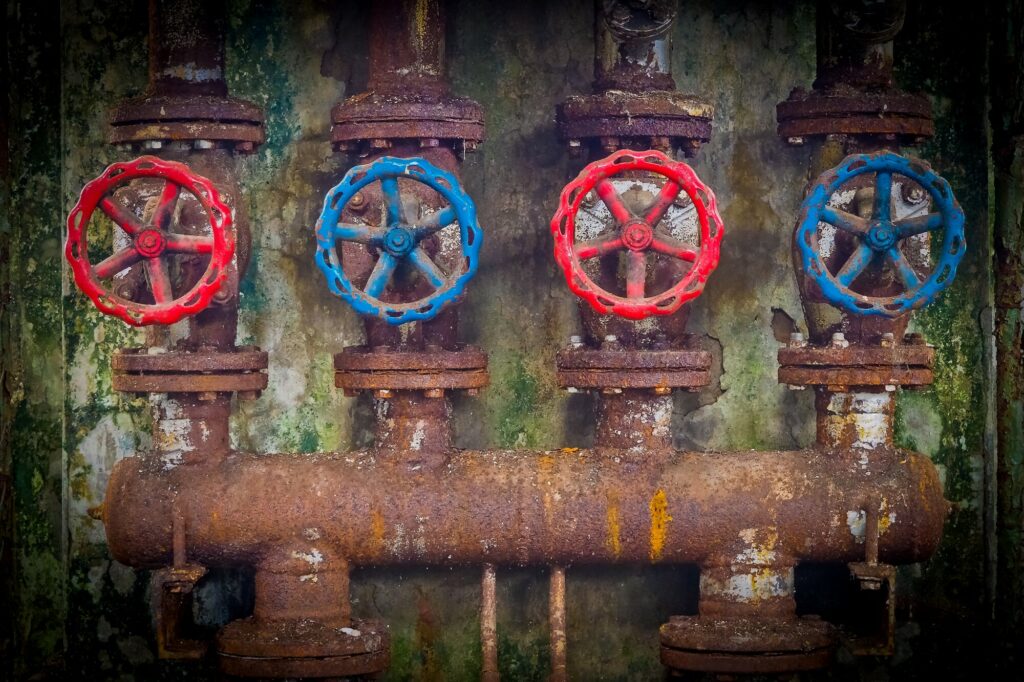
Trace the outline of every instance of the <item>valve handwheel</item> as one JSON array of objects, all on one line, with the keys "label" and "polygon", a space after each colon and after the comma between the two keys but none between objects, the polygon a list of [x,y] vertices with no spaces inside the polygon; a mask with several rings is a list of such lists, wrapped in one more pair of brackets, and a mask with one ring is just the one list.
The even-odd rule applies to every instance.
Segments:
[{"label": "valve handwheel", "polygon": [[[804,270],[818,286],[826,300],[854,314],[894,318],[927,304],[952,283],[957,267],[965,252],[964,215],[948,183],[922,162],[887,152],[873,154],[852,155],[818,179],[804,202],[796,236]],[[855,178],[865,174],[874,174],[873,216],[864,218],[828,205],[830,198]],[[904,176],[928,193],[936,210],[923,215],[894,219],[892,213],[893,176]],[[851,255],[833,273],[823,260],[819,242],[819,222],[830,225],[856,238],[856,245]],[[938,254],[938,260],[926,278],[920,274],[901,249],[901,243],[913,236],[943,231],[942,246],[931,251]],[[858,278],[871,268],[890,268],[903,291],[894,296],[870,296],[853,290]]]},{"label": "valve handwheel", "polygon": [[[231,213],[210,181],[192,172],[185,164],[144,156],[129,162],[112,164],[99,176],[86,184],[68,218],[68,236],[65,251],[77,285],[101,311],[136,326],[155,324],[169,325],[206,308],[225,280],[235,249]],[[97,208],[130,238],[131,243],[93,265],[89,250],[88,227]],[[135,180],[164,181],[155,205],[146,218],[140,218],[114,194]],[[209,236],[181,234],[171,230],[182,190],[192,195],[204,211],[210,230]],[[209,256],[203,275],[183,294],[176,297],[171,279],[171,259],[176,256],[191,257],[196,255]],[[153,303],[129,300],[114,292],[114,276],[139,263],[143,264]]]},{"label": "valve handwheel", "polygon": [[[673,161],[660,152],[622,150],[589,165],[561,192],[560,205],[551,223],[555,244],[555,258],[563,270],[571,291],[590,303],[600,314],[614,313],[628,319],[639,320],[652,315],[669,315],[700,294],[708,277],[718,264],[720,244],[724,230],[713,193],[686,163]],[[619,195],[609,178],[629,171],[652,173],[663,176],[666,180],[657,196],[642,212],[634,213]],[[577,215],[584,200],[594,190],[609,210],[619,233],[606,238],[577,243],[575,238]],[[599,287],[582,267],[585,260],[625,251],[626,257],[626,275],[625,296],[616,295]],[[699,245],[680,241],[658,226],[681,192],[685,192],[695,207],[698,221]],[[679,280],[662,292],[648,297],[646,287],[649,255],[658,254],[690,264]]]},{"label": "valve handwheel", "polygon": [[[477,270],[483,235],[477,222],[475,206],[454,175],[434,166],[422,158],[382,157],[371,164],[353,167],[336,187],[328,192],[316,229],[317,241],[316,264],[326,276],[330,290],[351,305],[359,314],[378,317],[393,325],[432,319],[447,305],[459,297]],[[342,214],[346,206],[358,192],[375,181],[380,183],[386,210],[386,224],[380,226],[342,222]],[[427,185],[447,201],[449,205],[422,220],[411,220],[406,216],[399,186],[399,178],[411,180]],[[380,298],[401,265],[415,268],[434,290],[424,298],[410,302],[388,302]],[[362,288],[357,287],[346,272],[338,255],[338,242],[356,242],[370,247],[376,254],[376,261]],[[461,257],[451,271],[445,274],[429,255],[422,242],[442,230],[455,227],[456,222],[460,233]]]}]

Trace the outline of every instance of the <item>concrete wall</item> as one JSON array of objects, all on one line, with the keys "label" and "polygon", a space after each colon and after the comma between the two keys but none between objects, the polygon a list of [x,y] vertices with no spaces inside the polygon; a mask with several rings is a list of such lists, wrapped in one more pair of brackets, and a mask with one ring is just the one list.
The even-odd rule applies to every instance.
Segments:
[{"label": "concrete wall", "polygon": [[[14,482],[16,571],[13,658],[23,673],[59,659],[84,680],[206,679],[212,673],[202,666],[156,662],[147,601],[147,577],[109,560],[101,527],[85,511],[100,502],[111,465],[149,442],[146,402],[111,391],[111,352],[142,337],[100,314],[72,285],[62,257],[63,221],[82,185],[124,154],[104,144],[106,112],[116,101],[140,92],[146,83],[146,4],[72,0],[62,5],[8,2],[10,164],[4,198],[5,307],[3,448]],[[592,2],[524,0],[512,3],[454,1],[449,4],[449,68],[455,91],[480,101],[487,115],[488,139],[463,167],[464,184],[477,203],[486,237],[480,270],[463,311],[463,338],[489,351],[492,385],[479,397],[456,400],[458,443],[466,447],[587,445],[591,435],[589,400],[560,393],[555,384],[554,354],[577,328],[575,305],[553,260],[547,226],[561,188],[579,169],[556,139],[553,108],[568,95],[588,91],[593,74]],[[714,137],[693,164],[716,193],[726,226],[721,265],[693,307],[692,330],[706,336],[718,362],[715,385],[699,394],[677,396],[674,435],[679,446],[704,449],[791,448],[808,444],[813,434],[812,394],[790,392],[775,382],[777,339],[804,325],[790,262],[790,240],[807,177],[808,149],[787,147],[775,135],[775,106],[795,86],[809,86],[814,74],[814,4],[701,0],[683,3],[675,29],[673,67],[679,88],[709,98],[716,108]],[[367,442],[370,404],[342,397],[332,386],[331,354],[361,338],[361,324],[313,271],[313,227],[324,193],[345,173],[345,161],[329,151],[330,106],[363,86],[366,70],[365,8],[348,2],[237,0],[230,2],[227,77],[233,94],[262,104],[267,113],[267,145],[242,163],[241,179],[254,233],[254,255],[243,288],[240,340],[271,352],[270,389],[235,412],[232,437],[237,447],[262,451],[338,450]],[[986,111],[986,11],[979,5],[942,9],[911,0],[907,25],[895,46],[901,85],[929,93],[935,106],[937,136],[917,151],[951,182],[966,213],[969,250],[953,287],[913,323],[938,349],[935,386],[900,397],[898,439],[935,459],[954,507],[941,550],[932,561],[900,571],[898,655],[889,660],[842,660],[834,679],[907,679],[938,670],[955,673],[975,666],[992,588],[986,507],[994,481],[991,426],[989,168]],[[658,679],[657,628],[669,615],[694,609],[695,571],[685,567],[568,570],[569,667],[575,679]],[[473,679],[479,669],[476,570],[358,571],[354,577],[355,612],[391,623],[394,660],[388,679]],[[499,571],[499,656],[505,680],[545,678],[547,584],[543,570],[510,569]],[[244,609],[251,596],[245,576],[221,571],[200,590],[199,618],[213,626]]]}]

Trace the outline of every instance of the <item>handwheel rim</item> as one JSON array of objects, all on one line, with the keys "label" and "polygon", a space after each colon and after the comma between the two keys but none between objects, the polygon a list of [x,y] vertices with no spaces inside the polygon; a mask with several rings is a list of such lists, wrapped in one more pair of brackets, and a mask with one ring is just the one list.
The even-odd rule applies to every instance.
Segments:
[{"label": "handwheel rim", "polygon": [[[210,180],[195,173],[185,164],[144,155],[132,161],[114,163],[83,187],[78,200],[68,215],[65,254],[77,286],[101,312],[118,318],[133,326],[158,324],[169,325],[206,308],[225,282],[235,250],[231,212]],[[155,225],[143,224],[121,205],[118,217],[111,215],[103,202],[120,188],[138,179],[160,179],[165,182],[164,191],[172,184],[178,187],[174,201],[178,202],[181,189],[192,195],[204,211],[210,231],[209,238],[176,233],[169,239],[168,227],[174,211],[173,205],[167,215],[161,215],[162,203],[154,213]],[[171,300],[142,303],[125,298],[103,284],[102,280],[107,279],[138,263],[143,263],[154,299],[158,298],[152,271],[166,272],[165,258],[184,253],[209,254],[210,258],[203,273],[184,294],[174,298],[168,279],[162,278]],[[132,245],[93,265],[89,252],[88,228],[97,210],[107,215],[113,224],[132,237]],[[139,257],[135,260],[125,257],[123,262],[128,264],[102,277],[101,266],[129,250],[134,250]],[[129,229],[124,222],[133,220],[137,223]],[[170,253],[169,246],[179,249]]]},{"label": "handwheel rim", "polygon": [[[965,253],[964,214],[947,181],[932,170],[926,163],[889,152],[850,155],[817,179],[804,202],[795,236],[803,270],[817,286],[826,301],[852,314],[896,318],[927,305],[952,284],[959,264]],[[828,206],[829,199],[845,185],[857,177],[869,173],[876,175],[873,214],[870,219],[862,219]],[[937,210],[920,217],[893,218],[891,214],[892,175],[907,177],[927,192]],[[874,255],[870,257],[887,259],[903,289],[902,293],[891,296],[871,296],[854,291],[851,286],[871,263],[864,254],[868,249]],[[941,229],[943,233],[942,245],[929,275],[923,279],[899,249],[904,241],[924,232],[933,233]],[[834,273],[822,257],[818,237],[819,222],[853,234],[857,245],[849,260]],[[867,226],[861,235],[854,219],[866,221]],[[903,231],[903,225],[910,225],[916,232]],[[883,193],[878,190],[879,181],[888,189]]]},{"label": "handwheel rim", "polygon": [[[483,234],[477,222],[475,206],[454,175],[435,166],[422,158],[383,157],[370,164],[352,167],[339,184],[326,193],[323,209],[316,226],[317,245],[316,264],[327,279],[329,289],[362,315],[379,318],[392,325],[432,319],[445,307],[459,298],[478,269]],[[415,301],[400,303],[383,301],[379,297],[383,289],[375,295],[368,285],[361,288],[355,286],[342,266],[342,259],[336,256],[339,241],[357,241],[342,234],[349,228],[339,229],[345,208],[360,190],[375,182],[400,178],[411,179],[426,185],[441,195],[453,212],[453,219],[436,231],[450,227],[452,222],[458,222],[462,255],[457,271],[447,274],[431,294]],[[381,239],[382,252],[377,263],[386,256],[393,259],[422,259],[420,244],[428,237],[415,238],[411,232],[417,226],[389,224]],[[439,283],[427,277],[432,286]],[[367,230],[380,228],[366,225]]]},{"label": "handwheel rim", "polygon": [[[614,314],[628,319],[639,320],[654,315],[670,315],[702,293],[708,277],[717,266],[724,229],[714,194],[687,164],[673,161],[660,152],[621,150],[584,168],[577,177],[562,190],[558,209],[551,222],[556,261],[563,271],[570,290],[602,314]],[[627,280],[627,297],[612,293],[597,284],[584,269],[582,261],[623,249],[635,254],[643,254],[653,249],[664,255],[672,255],[657,227],[666,214],[671,200],[665,203],[663,195],[673,182],[676,186],[674,196],[684,191],[694,205],[697,215],[699,243],[688,257],[675,255],[693,264],[673,286],[653,296],[629,297],[630,282]],[[625,171],[649,171],[668,179],[655,201],[644,210],[645,216],[622,215],[608,208],[620,229],[618,239],[607,240],[607,250],[593,254],[588,250],[577,248],[575,222],[584,198],[602,183]],[[656,209],[661,209],[655,220],[646,219]]]}]

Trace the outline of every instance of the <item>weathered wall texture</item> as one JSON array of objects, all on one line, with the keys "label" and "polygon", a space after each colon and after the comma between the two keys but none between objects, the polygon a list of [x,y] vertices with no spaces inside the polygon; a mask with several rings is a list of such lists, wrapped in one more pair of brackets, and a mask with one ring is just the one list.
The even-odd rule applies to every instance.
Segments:
[{"label": "weathered wall texture", "polygon": [[[107,108],[146,84],[146,4],[74,1],[57,11],[40,3],[8,3],[11,75],[10,223],[3,226],[12,284],[4,331],[5,451],[13,453],[17,551],[16,658],[27,672],[66,652],[67,667],[85,679],[205,679],[210,671],[156,661],[147,604],[147,578],[108,559],[102,526],[85,512],[100,502],[111,465],[149,442],[146,404],[111,391],[110,353],[140,337],[94,309],[62,273],[62,221],[82,185],[124,154],[104,144]],[[562,2],[449,2],[449,68],[455,91],[480,101],[487,115],[488,139],[462,170],[486,235],[482,263],[462,315],[464,339],[489,351],[492,386],[479,397],[456,400],[458,443],[466,447],[586,445],[591,437],[589,401],[561,393],[555,385],[554,354],[577,328],[575,304],[553,262],[547,224],[561,188],[579,168],[555,138],[554,107],[568,95],[588,91],[593,71],[593,6],[589,0]],[[715,135],[693,164],[717,195],[726,227],[721,265],[693,307],[692,326],[721,360],[715,385],[698,395],[678,396],[674,435],[679,446],[703,449],[791,448],[806,445],[813,435],[812,394],[790,392],[775,382],[778,338],[803,325],[788,251],[811,152],[785,146],[775,134],[775,106],[796,85],[809,86],[814,74],[814,3],[684,2],[675,29],[674,71],[679,87],[708,98],[716,105]],[[328,144],[330,105],[362,87],[366,70],[365,9],[348,2],[237,0],[231,3],[227,63],[231,93],[258,102],[267,112],[267,145],[240,165],[255,240],[252,264],[243,285],[240,341],[271,351],[270,389],[237,409],[232,438],[239,448],[267,451],[344,449],[367,441],[370,404],[342,397],[332,386],[331,354],[361,339],[361,325],[313,271],[313,225],[325,192],[347,169]],[[975,663],[986,611],[988,488],[993,482],[990,355],[986,333],[991,311],[985,11],[975,3],[942,10],[912,0],[906,28],[896,42],[899,80],[933,97],[938,135],[918,152],[951,182],[965,210],[970,247],[955,285],[915,322],[939,351],[935,386],[900,396],[899,438],[939,464],[953,508],[942,548],[932,562],[902,570],[898,653],[891,661],[841,661],[835,679],[910,679],[937,669],[955,673]],[[568,570],[569,668],[576,679],[658,679],[657,628],[669,615],[694,609],[695,572],[684,567],[621,568]],[[383,618],[392,626],[393,662],[388,679],[473,679],[479,669],[476,570],[359,571],[353,577],[356,614]],[[505,679],[544,679],[547,654],[545,570],[499,570],[499,656]],[[245,609],[250,596],[244,576],[220,572],[201,591],[199,617],[212,626]]]}]

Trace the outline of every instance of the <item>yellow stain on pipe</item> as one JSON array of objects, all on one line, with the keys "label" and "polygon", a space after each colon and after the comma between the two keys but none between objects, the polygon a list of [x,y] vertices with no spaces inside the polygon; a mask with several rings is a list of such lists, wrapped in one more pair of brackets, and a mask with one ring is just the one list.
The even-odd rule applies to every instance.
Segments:
[{"label": "yellow stain on pipe", "polygon": [[650,560],[654,562],[660,559],[664,549],[667,535],[668,525],[672,518],[668,511],[668,505],[666,493],[663,489],[658,489],[649,503],[650,515]]},{"label": "yellow stain on pipe", "polygon": [[606,514],[608,538],[607,536],[607,546],[616,559],[621,555],[621,536],[620,517],[617,498],[610,495]]},{"label": "yellow stain on pipe", "polygon": [[379,510],[373,509],[371,512],[371,530],[373,539],[375,544],[378,549],[383,549],[384,543],[385,525],[383,517]]}]

